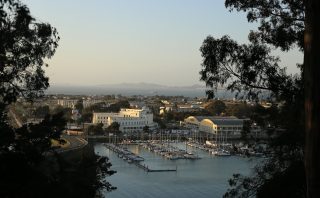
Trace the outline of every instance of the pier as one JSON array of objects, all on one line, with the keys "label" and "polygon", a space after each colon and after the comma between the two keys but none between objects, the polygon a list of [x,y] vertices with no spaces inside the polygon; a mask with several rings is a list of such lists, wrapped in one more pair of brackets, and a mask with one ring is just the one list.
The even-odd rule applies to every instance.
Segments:
[{"label": "pier", "polygon": [[153,141],[145,143],[139,145],[143,146],[142,147],[150,151],[158,154],[170,160],[186,159],[193,160],[200,159],[200,157],[199,156],[192,153],[188,152],[187,151],[171,145],[170,146],[169,142],[166,143],[154,141]]},{"label": "pier", "polygon": [[177,165],[175,169],[150,169],[147,165],[139,163],[145,159],[141,157],[136,155],[133,153],[120,147],[113,144],[104,144],[105,147],[114,152],[118,154],[118,157],[120,157],[126,160],[127,160],[128,163],[132,163],[136,165],[138,167],[142,169],[147,172],[176,172],[177,170]]},{"label": "pier", "polygon": [[136,162],[134,164],[138,167],[146,171],[147,172],[176,172],[177,170],[177,166],[176,169],[151,169],[147,166],[145,164],[141,164]]}]

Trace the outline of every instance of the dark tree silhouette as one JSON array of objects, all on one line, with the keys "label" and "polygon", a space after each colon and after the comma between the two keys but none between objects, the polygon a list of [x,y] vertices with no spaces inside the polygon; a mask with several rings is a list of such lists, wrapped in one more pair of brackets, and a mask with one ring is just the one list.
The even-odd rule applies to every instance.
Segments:
[{"label": "dark tree silhouette", "polygon": [[213,102],[209,103],[209,104],[205,109],[210,112],[213,116],[218,116],[222,114],[223,113],[225,113],[226,108],[227,108],[224,102],[219,100],[214,100]]},{"label": "dark tree silhouette", "polygon": [[305,98],[305,118],[306,122],[305,127],[306,138],[305,157],[305,166],[307,178],[307,195],[309,198],[318,197],[320,194],[320,173],[319,169],[320,165],[320,116],[320,107],[319,103],[320,99],[320,87],[319,83],[320,75],[320,60],[319,56],[320,48],[320,29],[319,25],[320,17],[320,2],[316,0],[305,0],[305,23],[304,46],[304,66],[303,70],[304,74]]},{"label": "dark tree silhouette", "polygon": [[48,114],[50,113],[50,110],[48,105],[44,105],[46,106],[40,106],[36,108],[34,112],[34,116],[38,118],[43,118]]},{"label": "dark tree silhouette", "polygon": [[82,113],[82,112],[84,108],[83,106],[83,102],[84,101],[80,100],[76,102],[78,103],[75,104],[75,109],[76,109],[80,112],[78,113]]},{"label": "dark tree silhouette", "polygon": [[[43,91],[49,86],[48,79],[45,75],[44,67],[48,65],[44,63],[44,59],[49,58],[53,56],[58,45],[59,37],[55,28],[51,27],[50,24],[36,21],[31,15],[29,9],[18,0],[0,0],[0,197],[94,197],[97,189],[104,187],[108,190],[113,189],[108,182],[101,180],[106,176],[114,173],[108,169],[111,165],[106,158],[99,158],[94,155],[78,164],[68,164],[55,152],[51,146],[51,140],[55,139],[60,141],[60,134],[64,130],[66,123],[63,112],[59,112],[53,115],[47,114],[42,122],[38,124],[30,124],[17,128],[13,128],[9,123],[8,117],[9,105],[15,102],[19,96],[27,100],[32,100],[43,95]],[[73,171],[68,171],[71,167]],[[69,190],[80,188],[79,190]]]},{"label": "dark tree silhouette", "polygon": [[107,127],[107,130],[111,132],[119,132],[120,124],[117,122],[112,122],[110,126]]},{"label": "dark tree silhouette", "polygon": [[148,127],[147,125],[143,127],[143,132],[148,133],[150,132],[149,125]]},{"label": "dark tree silhouette", "polygon": [[[262,165],[257,166],[253,177],[244,177],[236,174],[230,183],[233,188],[226,193],[225,197],[250,197],[254,196],[261,197],[316,197],[320,194],[319,170],[317,170],[320,165],[319,152],[319,112],[319,85],[318,81],[320,72],[319,68],[320,62],[318,54],[319,50],[320,35],[318,22],[320,21],[320,2],[313,0],[304,1],[296,0],[226,0],[224,5],[231,10],[247,12],[248,22],[259,22],[258,30],[249,33],[249,44],[239,44],[227,36],[220,38],[207,37],[200,48],[203,58],[201,78],[210,89],[206,93],[212,98],[218,86],[227,85],[227,89],[235,92],[240,96],[250,99],[257,100],[264,90],[270,94],[270,99],[279,102],[283,105],[273,109],[262,121],[267,122],[272,126],[269,131],[275,133],[277,138],[270,142],[271,155]],[[304,52],[304,63],[297,66],[301,69],[301,74],[293,75],[286,74],[285,69],[279,66],[279,58],[270,54],[272,47],[279,48],[283,51],[288,51],[295,46]]]},{"label": "dark tree silhouette", "polygon": [[59,37],[55,28],[51,27],[51,25],[47,23],[39,23],[31,16],[28,7],[16,0],[0,0],[0,44],[0,84],[1,82],[0,92],[1,102],[8,104],[15,101],[18,96],[23,96],[26,98],[33,98],[43,94],[43,91],[49,86],[48,79],[44,73],[43,67],[48,65],[44,63],[43,59],[52,57],[58,44]]}]

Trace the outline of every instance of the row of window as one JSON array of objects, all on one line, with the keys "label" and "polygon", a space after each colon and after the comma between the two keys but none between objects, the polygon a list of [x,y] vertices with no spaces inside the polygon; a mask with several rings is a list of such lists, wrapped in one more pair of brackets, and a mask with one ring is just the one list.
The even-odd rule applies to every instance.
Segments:
[{"label": "row of window", "polygon": [[[218,130],[242,130],[242,127],[217,127]],[[215,129],[216,129],[216,128],[215,127]]]},{"label": "row of window", "polygon": [[[215,130],[216,131],[223,131],[228,132],[241,131],[242,129],[242,127],[218,127],[213,129]],[[212,129],[210,126],[201,125],[200,128],[200,130],[207,131],[211,131]]]},{"label": "row of window", "polygon": [[97,119],[100,120],[98,119],[103,119],[104,120],[109,118],[107,117],[99,117],[98,115]]},{"label": "row of window", "polygon": [[142,121],[136,121],[132,122],[120,122],[120,125],[145,125],[147,123],[148,125],[148,122]]},{"label": "row of window", "polygon": [[142,131],[143,127],[123,127],[124,130],[129,129],[141,129]]}]

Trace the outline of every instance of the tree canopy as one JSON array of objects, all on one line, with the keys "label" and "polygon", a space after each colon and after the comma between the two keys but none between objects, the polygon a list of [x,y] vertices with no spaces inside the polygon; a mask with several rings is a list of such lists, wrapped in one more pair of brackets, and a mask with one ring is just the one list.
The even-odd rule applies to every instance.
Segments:
[{"label": "tree canopy", "polygon": [[[56,29],[47,23],[37,21],[30,13],[29,8],[18,0],[0,0],[0,176],[0,197],[80,197],[94,197],[97,189],[104,187],[108,190],[112,189],[111,185],[101,178],[114,173],[108,169],[111,165],[106,158],[99,158],[93,154],[91,158],[84,159],[81,163],[74,165],[66,163],[55,151],[51,144],[51,139],[60,140],[62,131],[65,129],[66,121],[63,116],[64,112],[60,111],[53,115],[47,114],[48,108],[38,109],[40,114],[45,116],[43,120],[38,124],[24,124],[16,128],[9,124],[8,113],[14,114],[9,105],[15,103],[19,97],[26,100],[32,100],[43,95],[43,91],[49,86],[48,78],[45,74],[44,69],[47,65],[44,60],[53,56],[58,45],[59,37]],[[73,171],[67,171],[71,166]],[[76,191],[69,189],[75,189],[80,188]]]},{"label": "tree canopy", "polygon": [[295,75],[287,74],[285,68],[281,66],[280,58],[270,54],[275,47],[285,51],[297,47],[304,52],[305,12],[305,6],[303,1],[293,0],[261,0],[226,0],[225,5],[231,11],[242,11],[247,13],[248,22],[258,22],[258,29],[250,32],[248,44],[239,44],[228,36],[217,38],[209,36],[205,39],[200,49],[203,59],[202,63],[201,80],[205,82],[208,88],[207,92],[208,98],[213,98],[218,87],[222,86],[236,93],[237,97],[246,98],[257,102],[262,94],[268,95],[274,106],[267,111],[260,111],[260,116],[252,116],[264,127],[266,122],[273,127],[263,128],[276,135],[276,139],[270,139],[269,146],[272,151],[266,160],[255,168],[255,174],[251,177],[246,177],[236,174],[230,181],[231,188],[224,197],[265,197],[274,196],[305,197],[306,193],[306,187],[304,165],[304,95],[304,64],[296,64],[301,69],[301,73]]},{"label": "tree canopy", "polygon": [[119,132],[120,124],[117,122],[113,122],[110,124],[111,125],[107,127],[107,130],[110,132]]},{"label": "tree canopy", "polygon": [[218,116],[222,114],[223,113],[225,113],[227,107],[226,106],[224,102],[219,100],[214,100],[214,101],[209,103],[206,107],[205,109],[209,112],[214,116]]},{"label": "tree canopy", "polygon": [[30,12],[26,5],[23,4],[16,0],[1,0],[0,3],[0,59],[0,94],[1,102],[7,104],[15,101],[19,95],[28,98],[33,98],[43,94],[43,90],[49,87],[48,79],[45,75],[43,67],[48,65],[44,61],[45,58],[50,58],[53,56],[58,45],[59,37],[56,29],[52,27],[49,23],[37,22],[30,14]]}]

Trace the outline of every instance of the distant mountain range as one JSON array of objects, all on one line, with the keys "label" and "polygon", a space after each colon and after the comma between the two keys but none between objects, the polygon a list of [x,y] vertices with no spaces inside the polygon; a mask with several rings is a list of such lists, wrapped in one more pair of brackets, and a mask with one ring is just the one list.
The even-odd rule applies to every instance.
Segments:
[{"label": "distant mountain range", "polygon": [[[109,95],[113,94],[117,95],[119,94],[127,96],[134,95],[144,95],[148,96],[155,95],[160,95],[173,96],[180,95],[190,97],[205,97],[205,93],[206,87],[203,85],[196,84],[189,86],[169,86],[150,83],[122,83],[118,84],[112,84],[90,85],[86,85],[82,86],[78,85],[51,85],[47,92],[49,94],[59,94],[82,95]],[[233,94],[228,94],[224,89],[218,90],[218,95],[223,98],[233,97]]]},{"label": "distant mountain range", "polygon": [[139,83],[129,83],[111,84],[98,85],[95,87],[113,88],[123,88],[142,89],[178,89],[176,88],[181,89],[205,89],[205,86],[203,85],[196,84],[189,86],[170,86],[157,84],[151,83],[146,83],[143,82]]}]

